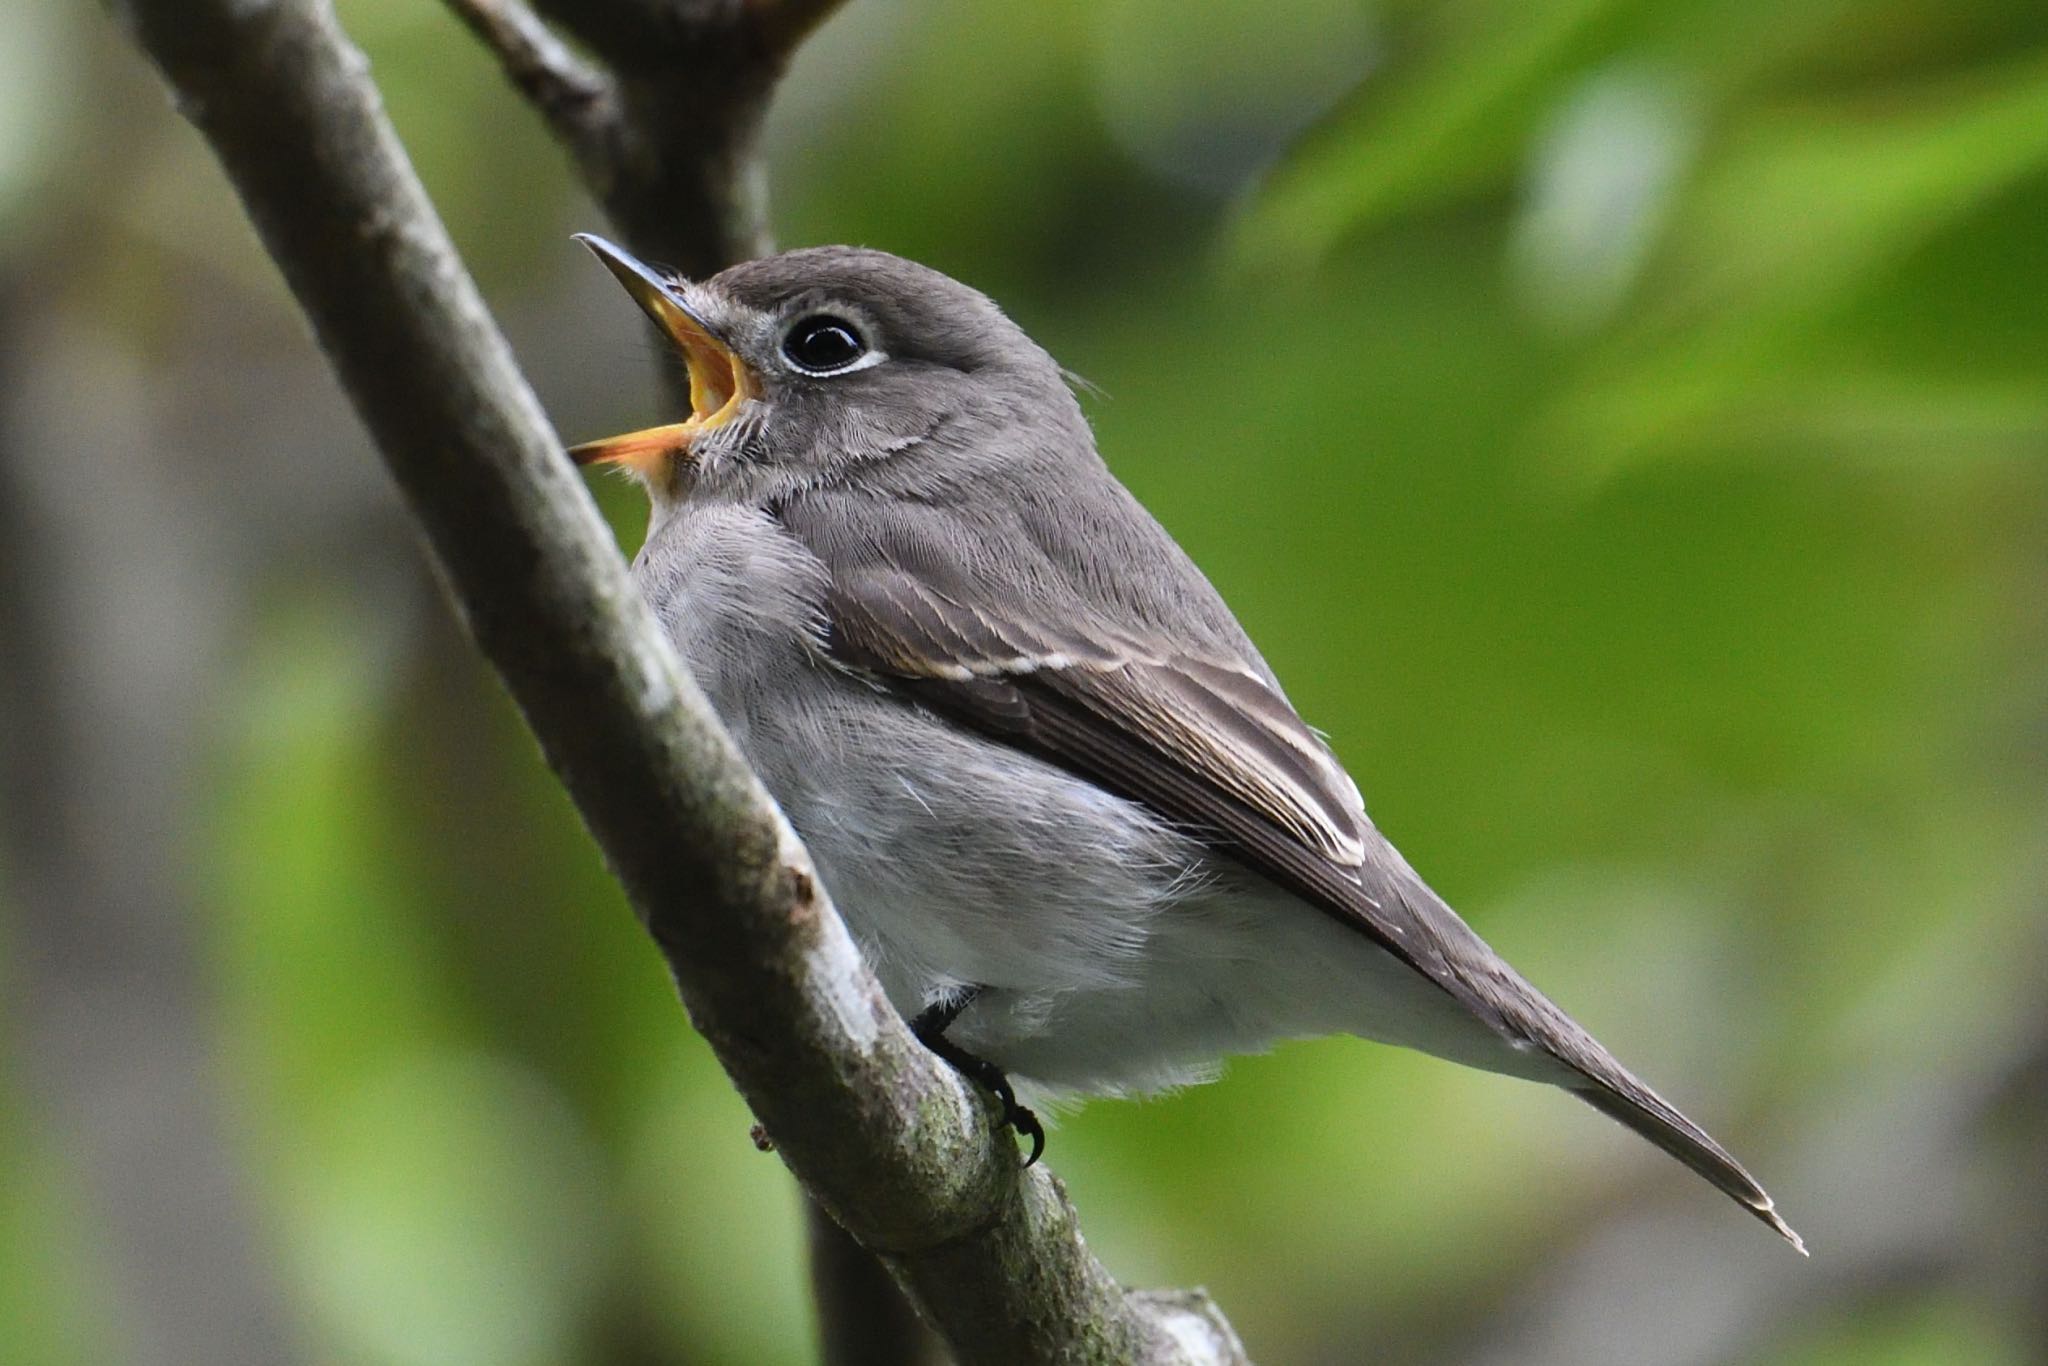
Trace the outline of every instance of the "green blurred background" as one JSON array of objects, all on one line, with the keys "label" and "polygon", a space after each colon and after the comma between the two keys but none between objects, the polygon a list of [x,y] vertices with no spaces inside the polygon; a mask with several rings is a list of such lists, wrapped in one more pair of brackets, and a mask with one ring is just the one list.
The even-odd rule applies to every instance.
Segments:
[{"label": "green blurred background", "polygon": [[[2048,930],[2041,917],[2048,834],[2048,11],[2035,0],[1255,0],[997,4],[853,0],[795,63],[773,122],[772,176],[784,242],[857,241],[915,256],[985,288],[1100,393],[1087,402],[1107,458],[1215,579],[1410,859],[1522,970],[1751,1162],[1816,1252],[1800,1260],[1677,1165],[1555,1093],[1344,1039],[1284,1047],[1197,1091],[1069,1115],[1050,1145],[1096,1249],[1126,1283],[1206,1284],[1266,1363],[2016,1363],[2048,1361]],[[510,707],[461,639],[375,461],[206,151],[95,8],[9,0],[0,18],[0,1130],[0,1362],[385,1362],[392,1366],[804,1362],[813,1353],[796,1192],[723,1079]],[[658,417],[657,357],[627,303],[566,235],[603,224],[488,59],[428,0],[343,0],[403,135],[567,440]],[[597,486],[627,549],[643,515],[629,488]]]}]

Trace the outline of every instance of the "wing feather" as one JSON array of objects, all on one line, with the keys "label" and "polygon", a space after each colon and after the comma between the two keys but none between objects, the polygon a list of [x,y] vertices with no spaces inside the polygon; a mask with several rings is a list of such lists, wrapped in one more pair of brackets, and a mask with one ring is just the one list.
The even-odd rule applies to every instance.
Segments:
[{"label": "wing feather", "polygon": [[1246,865],[1359,931],[1448,993],[1477,1018],[1516,1046],[1539,1049],[1579,1074],[1575,1088],[1590,1102],[1669,1150],[1799,1246],[1761,1187],[1731,1155],[1613,1059],[1586,1032],[1509,967],[1413,872],[1367,819],[1356,788],[1326,745],[1299,717],[1256,660],[1217,649],[1213,631],[1200,648],[1180,647],[1052,581],[1044,594],[1005,592],[922,543],[914,573],[874,539],[851,548],[822,522],[793,529],[829,569],[827,649],[833,660],[942,715],[1089,778],[1230,850]]}]

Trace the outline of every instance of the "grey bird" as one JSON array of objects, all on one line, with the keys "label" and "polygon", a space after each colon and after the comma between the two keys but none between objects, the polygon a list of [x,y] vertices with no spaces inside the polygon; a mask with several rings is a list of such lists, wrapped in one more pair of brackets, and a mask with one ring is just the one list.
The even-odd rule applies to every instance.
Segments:
[{"label": "grey bird", "polygon": [[1426,885],[1368,818],[1357,788],[1321,737],[1302,721],[1218,592],[1104,464],[1063,370],[986,296],[930,268],[878,251],[835,246],[791,251],[691,283],[589,235],[580,236],[682,353],[693,409],[685,421],[574,448],[574,457],[628,471],[650,494],[651,524],[633,573],[690,669],[797,832],[886,993],[930,1047],[997,1091],[1017,1128],[1043,1142],[1008,1078],[1048,1094],[1142,1093],[1206,1078],[1220,1058],[1296,1037],[1349,1033],[1566,1089],[1680,1159],[1804,1251],[1761,1185],[1713,1138],[1635,1077],[1493,951]]}]

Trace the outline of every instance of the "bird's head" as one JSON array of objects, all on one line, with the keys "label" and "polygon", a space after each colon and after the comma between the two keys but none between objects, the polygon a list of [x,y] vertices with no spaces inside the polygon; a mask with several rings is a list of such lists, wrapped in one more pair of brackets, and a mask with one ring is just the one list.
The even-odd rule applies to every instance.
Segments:
[{"label": "bird's head", "polygon": [[986,296],[928,267],[879,251],[846,247],[807,248],[741,264],[699,283],[650,267],[601,237],[579,235],[679,351],[688,373],[691,411],[685,420],[573,447],[577,463],[610,465],[639,478],[658,503],[690,496],[737,495],[821,483],[913,451],[975,451],[991,429],[1051,423],[1051,431],[1081,420],[1058,366]]}]

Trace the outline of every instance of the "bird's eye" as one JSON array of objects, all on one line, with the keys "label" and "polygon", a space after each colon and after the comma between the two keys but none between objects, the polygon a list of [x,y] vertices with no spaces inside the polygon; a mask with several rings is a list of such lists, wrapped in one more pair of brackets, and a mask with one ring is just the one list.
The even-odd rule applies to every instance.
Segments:
[{"label": "bird's eye", "polygon": [[843,318],[827,314],[816,314],[800,319],[787,333],[782,346],[783,355],[799,369],[814,374],[828,374],[846,369],[868,354],[868,348],[855,326]]}]

